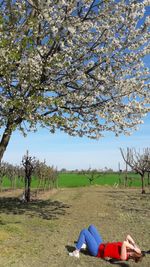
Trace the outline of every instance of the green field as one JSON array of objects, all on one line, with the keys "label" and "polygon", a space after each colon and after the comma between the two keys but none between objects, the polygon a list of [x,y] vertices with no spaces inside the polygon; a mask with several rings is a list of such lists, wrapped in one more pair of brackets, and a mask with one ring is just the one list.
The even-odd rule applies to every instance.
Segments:
[{"label": "green field", "polygon": [[[24,186],[24,182],[23,178],[22,180],[16,179],[12,184],[11,180],[6,177],[4,177],[3,180],[2,184],[2,188],[10,188],[14,187],[17,188],[23,188]],[[38,179],[37,181],[36,177],[32,177],[31,187],[33,188],[37,188],[38,184]]]},{"label": "green field", "polygon": [[[88,178],[84,175],[73,173],[62,173],[59,175],[58,182],[58,186],[61,187],[75,187],[86,186],[90,185],[90,182]],[[91,183],[93,184],[102,185],[108,185],[112,186],[119,183],[119,178],[121,178],[122,182],[121,184],[124,185],[123,178],[124,180],[124,175],[119,176],[119,174],[117,173],[107,173],[103,175],[102,174],[99,178],[93,179],[95,180]],[[139,175],[133,174],[129,177],[132,177],[132,185],[130,179],[128,182],[128,186],[137,187],[141,186],[141,181]]]},{"label": "green field", "polygon": [[[58,177],[58,181],[57,183],[59,188],[70,187],[74,187],[89,186],[90,184],[90,182],[87,176],[82,174],[74,173],[59,173]],[[124,178],[125,174],[121,174],[120,177],[118,173],[105,173],[107,174],[103,174],[98,178],[94,179],[92,182],[92,184],[103,185],[108,185],[113,186],[116,184],[118,184],[124,186]],[[133,173],[129,175],[129,178],[132,177],[132,181],[131,179],[128,179],[127,186],[130,187],[140,187],[141,185],[141,180],[139,175]],[[11,188],[13,187],[10,180],[6,177],[3,179],[2,188]],[[23,188],[24,186],[24,182],[25,181],[16,179],[14,186],[16,188]],[[39,183],[36,177],[32,177],[31,187],[33,188],[33,189],[38,187],[38,183]],[[121,181],[121,183],[119,183],[119,178]],[[147,183],[147,179],[145,179],[146,181],[146,185]]]}]

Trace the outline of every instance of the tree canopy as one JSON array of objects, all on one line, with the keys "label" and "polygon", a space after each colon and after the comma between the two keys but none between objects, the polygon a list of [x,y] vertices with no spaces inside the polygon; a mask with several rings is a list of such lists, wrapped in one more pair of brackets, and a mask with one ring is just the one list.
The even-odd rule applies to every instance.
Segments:
[{"label": "tree canopy", "polygon": [[0,126],[4,131],[1,138],[0,147],[0,160],[3,155],[13,131],[19,129],[25,134],[31,130],[36,130],[38,126],[48,127],[52,134],[57,128],[73,136],[86,136],[92,138],[100,138],[105,131],[113,131],[117,135],[121,133],[128,133],[140,123],[143,115],[148,111],[150,92],[148,83],[149,75],[149,70],[144,66],[143,59],[150,51],[148,40],[150,19],[145,13],[145,9],[149,4],[149,0],[140,1],[126,0],[117,1],[109,0],[28,0],[2,0],[0,4]]}]

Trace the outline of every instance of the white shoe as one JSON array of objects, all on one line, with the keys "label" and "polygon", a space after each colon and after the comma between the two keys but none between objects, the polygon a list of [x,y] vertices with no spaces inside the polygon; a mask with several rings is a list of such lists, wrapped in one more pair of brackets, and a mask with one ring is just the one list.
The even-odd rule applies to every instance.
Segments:
[{"label": "white shoe", "polygon": [[86,250],[87,247],[85,243],[83,243],[83,246],[82,244],[81,249]]},{"label": "white shoe", "polygon": [[77,258],[81,257],[79,255],[79,251],[75,251],[77,250],[74,251],[69,253],[69,256],[72,256]]}]

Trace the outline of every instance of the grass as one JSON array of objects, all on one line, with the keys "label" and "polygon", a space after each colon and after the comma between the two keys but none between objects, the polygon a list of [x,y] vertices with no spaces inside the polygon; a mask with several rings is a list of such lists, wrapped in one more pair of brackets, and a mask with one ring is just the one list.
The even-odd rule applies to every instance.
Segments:
[{"label": "grass", "polygon": [[[10,179],[8,177],[4,177],[3,179],[2,186],[4,188],[12,188],[13,186],[13,184],[12,184]],[[15,182],[15,188],[24,188],[24,179],[16,179]],[[37,181],[36,177],[32,177],[32,181],[31,186],[33,188],[37,188],[38,186],[38,179]]]},{"label": "grass", "polygon": [[[1,261],[0,266],[21,266],[26,266],[22,259],[27,255],[28,258],[30,253],[35,260],[41,248],[41,252],[43,248],[43,243],[46,242],[46,237],[51,234],[54,227],[54,222],[48,219],[44,220],[44,216],[47,217],[48,212],[51,218],[52,214],[52,207],[50,211],[50,209],[47,205],[46,200],[43,204],[42,212],[41,210],[41,206],[39,206],[38,202],[34,204],[35,208],[31,203],[31,207],[21,206],[18,201],[14,203],[13,199],[8,199],[8,203],[5,199],[0,201],[2,205],[3,203],[3,208],[0,215],[1,219],[0,224],[0,241],[1,257]],[[30,265],[28,262],[27,266],[32,266],[32,261]],[[14,204],[16,204],[16,206],[13,207]],[[42,237],[40,241],[41,234]],[[18,262],[21,262],[20,265]]]},{"label": "grass", "polygon": [[[59,176],[58,181],[58,185],[60,188],[69,187],[75,187],[86,186],[90,185],[90,183],[88,177],[84,175],[73,173],[61,173]],[[112,186],[119,183],[119,178],[123,179],[122,180],[122,185],[124,184],[123,182],[124,174],[120,175],[120,177],[118,173],[106,173],[93,181],[92,184],[103,185],[103,186],[106,185]],[[141,185],[141,181],[139,175],[135,174],[131,174],[133,175],[129,176],[133,178],[132,185],[130,180],[129,179],[128,186],[131,187],[140,187]]]},{"label": "grass", "polygon": [[[87,176],[82,174],[74,173],[59,173],[58,180],[58,187],[60,188],[69,187],[67,188],[74,187],[78,187],[89,186],[90,184],[90,182]],[[112,186],[119,183],[119,179],[121,180],[121,184],[119,185],[124,185],[124,180],[125,174],[118,175],[120,174],[116,173],[105,173],[107,174],[103,174],[98,178],[94,179],[92,182],[93,185],[107,185]],[[133,173],[129,175],[129,178],[132,177],[132,182],[131,184],[131,179],[128,180],[127,186],[130,187],[141,187],[141,180],[139,175],[134,173]],[[2,187],[5,188],[11,188],[13,187],[10,180],[6,176],[3,180]],[[24,182],[25,181],[16,179],[15,184],[15,188],[24,188]],[[35,178],[37,177],[32,177],[31,187],[34,189],[38,187],[38,180]]]},{"label": "grass", "polygon": [[[133,267],[137,265],[132,262],[127,263],[121,262],[112,265],[105,261],[91,256],[87,253],[81,253],[79,260],[68,256],[68,253],[74,249],[74,243],[81,229],[93,223],[98,227],[106,241],[122,240],[127,233],[131,233],[139,245],[144,250],[149,249],[149,222],[150,210],[149,193],[143,195],[136,189],[113,188],[109,186],[86,186],[75,188],[64,188],[60,190],[56,190],[55,193],[47,192],[40,196],[40,198],[34,200],[29,204],[20,202],[14,190],[0,193],[0,248],[1,254],[0,267],[64,267],[68,266],[73,267],[79,266],[108,267],[108,266]],[[149,258],[147,255],[140,266],[149,267]]]}]

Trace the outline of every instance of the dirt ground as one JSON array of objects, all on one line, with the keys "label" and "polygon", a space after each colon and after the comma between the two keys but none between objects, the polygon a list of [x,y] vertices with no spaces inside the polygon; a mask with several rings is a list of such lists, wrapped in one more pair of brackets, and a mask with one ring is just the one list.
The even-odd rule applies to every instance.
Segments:
[{"label": "dirt ground", "polygon": [[95,225],[101,233],[104,241],[121,241],[129,233],[133,236],[137,243],[143,250],[150,249],[150,191],[143,196],[139,189],[121,189],[108,187],[93,186],[89,187],[65,189],[61,189],[41,194],[39,198],[33,201],[29,204],[21,203],[17,198],[21,191],[0,193],[0,267],[97,267],[114,266],[127,267],[131,266],[150,267],[150,255],[144,258],[142,262],[137,264],[131,261],[125,262],[110,263],[98,258],[92,257],[85,252],[80,254],[80,259],[69,257],[68,252],[73,250],[74,244],[81,229],[86,227],[91,223]]}]

